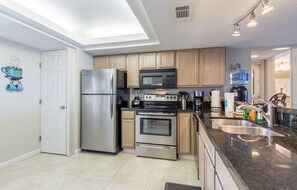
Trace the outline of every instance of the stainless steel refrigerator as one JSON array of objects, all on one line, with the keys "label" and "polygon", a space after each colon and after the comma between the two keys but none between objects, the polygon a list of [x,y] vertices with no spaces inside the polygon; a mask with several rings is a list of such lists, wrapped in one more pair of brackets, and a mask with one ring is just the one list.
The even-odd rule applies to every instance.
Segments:
[{"label": "stainless steel refrigerator", "polygon": [[82,134],[81,137],[82,149],[112,153],[117,153],[119,149],[120,125],[120,120],[118,108],[117,101],[120,97],[121,93],[118,89],[125,88],[125,76],[123,72],[118,71],[115,69],[101,69],[99,70],[82,70],[82,109],[81,107],[82,115],[82,126],[81,130]]}]

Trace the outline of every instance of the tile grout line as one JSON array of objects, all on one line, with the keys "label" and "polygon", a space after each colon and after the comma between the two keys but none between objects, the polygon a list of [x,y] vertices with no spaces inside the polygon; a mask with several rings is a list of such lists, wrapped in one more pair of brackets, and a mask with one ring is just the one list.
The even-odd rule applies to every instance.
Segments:
[{"label": "tile grout line", "polygon": [[[103,189],[103,190],[107,188],[105,187],[109,186],[107,185],[111,183],[114,178],[119,172],[127,163],[131,158],[128,158],[124,163],[123,165],[122,163],[122,165],[119,169],[108,182],[107,184]],[[118,182],[117,184],[119,184]]]},{"label": "tile grout line", "polygon": [[153,171],[155,168],[157,161],[157,159],[154,163],[154,165],[152,169],[148,180],[144,188],[145,189],[147,189],[148,184],[151,178]]}]

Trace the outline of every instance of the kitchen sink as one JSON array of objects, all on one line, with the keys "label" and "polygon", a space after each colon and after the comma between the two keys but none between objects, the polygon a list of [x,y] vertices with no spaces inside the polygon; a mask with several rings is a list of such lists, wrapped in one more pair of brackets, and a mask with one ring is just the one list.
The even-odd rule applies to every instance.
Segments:
[{"label": "kitchen sink", "polygon": [[276,136],[283,137],[285,136],[281,134],[276,132],[271,129],[267,128],[265,128],[259,125],[254,123],[247,120],[242,120],[224,119],[212,119],[213,124],[221,130],[227,133],[243,135],[260,136]]},{"label": "kitchen sink", "polygon": [[212,120],[216,125],[221,126],[260,126],[256,124],[247,120],[243,120],[229,119],[212,119]]}]

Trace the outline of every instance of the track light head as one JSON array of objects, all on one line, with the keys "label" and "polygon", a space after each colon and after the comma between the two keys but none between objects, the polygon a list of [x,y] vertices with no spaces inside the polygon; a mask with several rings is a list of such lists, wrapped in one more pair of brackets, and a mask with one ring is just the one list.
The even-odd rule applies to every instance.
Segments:
[{"label": "track light head", "polygon": [[257,26],[257,23],[255,19],[255,13],[253,12],[251,12],[249,24],[248,22],[247,27],[253,27]]},{"label": "track light head", "polygon": [[269,5],[269,0],[262,0],[262,5],[263,9],[262,14],[263,15],[269,12],[274,9],[274,7]]},{"label": "track light head", "polygon": [[232,35],[232,36],[237,37],[241,36],[240,35],[240,27],[238,23],[237,23],[233,25],[234,27],[234,31]]}]

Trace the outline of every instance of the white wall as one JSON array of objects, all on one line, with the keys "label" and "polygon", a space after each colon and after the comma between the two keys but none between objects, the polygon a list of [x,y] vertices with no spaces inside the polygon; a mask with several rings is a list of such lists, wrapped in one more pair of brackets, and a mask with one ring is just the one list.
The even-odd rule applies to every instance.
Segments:
[{"label": "white wall", "polygon": [[249,72],[249,83],[246,85],[245,86],[248,90],[248,98],[250,102],[252,98],[251,95],[251,82],[250,78],[251,74],[251,50],[249,49],[227,49],[226,52],[226,76],[225,81],[226,79],[226,84],[224,88],[225,92],[229,92],[232,86],[230,84],[230,76],[231,66],[234,61],[240,63],[241,65],[241,69],[250,71]]},{"label": "white wall", "polygon": [[291,55],[291,91],[292,95],[291,100],[293,104],[297,104],[297,48],[293,49],[292,48]]},{"label": "white wall", "polygon": [[40,95],[40,70],[39,66],[40,58],[40,53],[38,50],[6,40],[0,39],[0,67],[7,66],[9,63],[11,56],[17,56],[22,61],[20,66],[23,70],[23,79],[21,80],[25,90],[21,92],[9,92],[4,89],[9,82],[8,79],[4,77],[4,73],[1,72],[0,77],[0,152],[0,163],[4,162],[24,154],[31,152],[40,148],[39,138],[40,134],[40,107],[39,103]]},{"label": "white wall", "polygon": [[69,97],[69,106],[68,104],[70,115],[69,113],[70,119],[70,155],[74,153],[75,149],[79,149],[81,147],[80,144],[80,140],[81,116],[80,112],[81,98],[80,94],[81,92],[81,70],[84,69],[93,69],[93,56],[90,55],[80,50],[76,49],[68,48],[67,51],[68,55],[69,73],[68,71],[69,89]]}]

